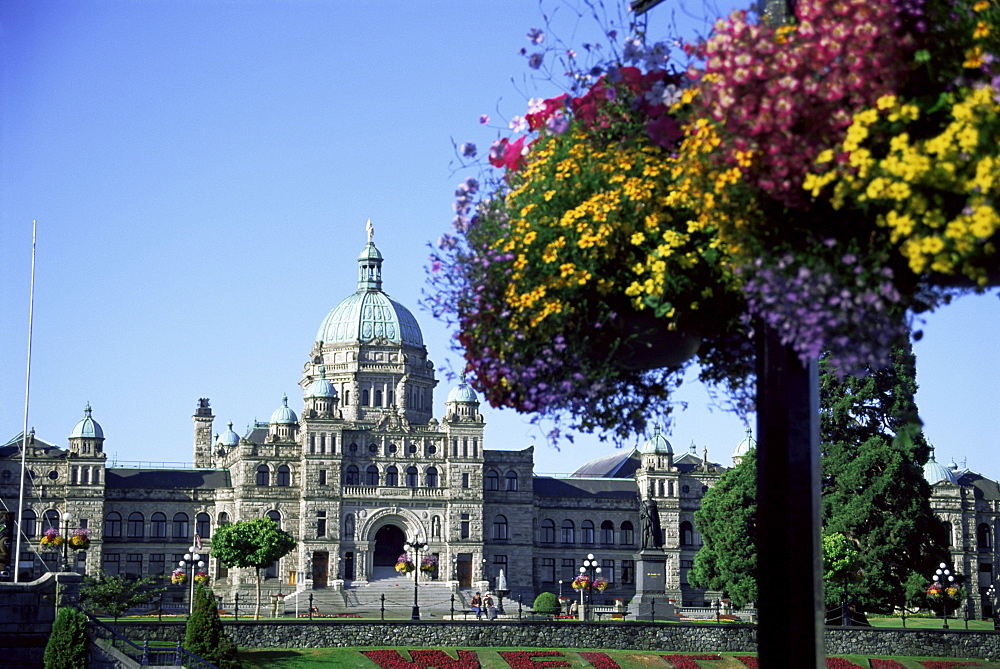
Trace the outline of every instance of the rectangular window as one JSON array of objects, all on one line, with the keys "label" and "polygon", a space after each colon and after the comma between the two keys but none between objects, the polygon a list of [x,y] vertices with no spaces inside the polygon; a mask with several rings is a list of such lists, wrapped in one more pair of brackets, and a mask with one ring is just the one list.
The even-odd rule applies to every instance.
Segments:
[{"label": "rectangular window", "polygon": [[573,581],[577,574],[576,572],[575,559],[566,559],[565,557],[562,561],[560,576],[564,582],[569,583]]},{"label": "rectangular window", "polygon": [[509,576],[508,562],[506,555],[495,555],[493,560],[494,570],[494,575],[498,577],[500,569],[503,569],[505,574],[505,578]]},{"label": "rectangular window", "polygon": [[103,557],[102,568],[107,575],[112,576],[117,576],[120,572],[120,558],[119,554],[105,554]]},{"label": "rectangular window", "polygon": [[162,580],[166,572],[165,554],[151,554],[149,561],[149,575],[155,578],[158,582]]},{"label": "rectangular window", "polygon": [[327,485],[327,470],[322,469],[318,471],[318,485]]},{"label": "rectangular window", "polygon": [[315,441],[316,434],[311,433],[309,437],[309,454],[315,454],[316,450],[315,448],[316,444],[315,445]]},{"label": "rectangular window", "polygon": [[987,573],[992,573],[992,563],[980,563],[979,568],[980,572]]},{"label": "rectangular window", "polygon": [[555,582],[555,558],[543,558],[541,562],[541,582],[551,583]]},{"label": "rectangular window", "polygon": [[466,489],[470,487],[470,477],[468,473],[463,473],[461,478],[462,484],[462,488],[466,488]]},{"label": "rectangular window", "polygon": [[622,584],[635,584],[635,560],[622,560]]},{"label": "rectangular window", "polygon": [[609,584],[615,584],[615,561],[610,559],[603,559],[601,565],[601,575],[607,580]]},{"label": "rectangular window", "polygon": [[465,514],[461,514],[460,537],[462,539],[466,539],[470,538],[470,525],[469,514]]},{"label": "rectangular window", "polygon": [[129,578],[137,579],[141,577],[142,573],[142,554],[128,554],[126,558],[126,576]]},{"label": "rectangular window", "polygon": [[684,559],[680,560],[680,568],[684,569],[688,569],[693,568],[693,560],[682,560]]},{"label": "rectangular window", "polygon": [[326,536],[326,511],[317,511],[317,538],[321,538]]}]

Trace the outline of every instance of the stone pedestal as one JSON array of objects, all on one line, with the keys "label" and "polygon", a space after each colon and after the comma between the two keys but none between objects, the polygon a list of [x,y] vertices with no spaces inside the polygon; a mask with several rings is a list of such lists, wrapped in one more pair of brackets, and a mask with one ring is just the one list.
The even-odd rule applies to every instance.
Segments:
[{"label": "stone pedestal", "polygon": [[649,619],[655,615],[656,620],[677,619],[674,607],[668,600],[668,596],[665,590],[666,586],[666,556],[661,549],[642,549],[637,557],[636,572],[636,595],[632,600],[629,609],[636,619]]},{"label": "stone pedestal", "polygon": [[330,586],[331,590],[335,592],[339,592],[343,590],[345,581],[342,579],[335,579],[330,582]]}]

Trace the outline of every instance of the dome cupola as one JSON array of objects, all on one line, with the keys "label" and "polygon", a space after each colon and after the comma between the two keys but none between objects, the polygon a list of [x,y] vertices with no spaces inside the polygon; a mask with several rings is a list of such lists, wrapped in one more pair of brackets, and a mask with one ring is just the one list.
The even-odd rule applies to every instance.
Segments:
[{"label": "dome cupola", "polygon": [[282,399],[282,406],[277,409],[272,415],[269,424],[268,436],[271,440],[278,441],[288,441],[294,439],[298,423],[298,418],[293,410],[288,407],[288,400],[286,394]]},{"label": "dome cupola", "polygon": [[216,441],[216,446],[229,448],[238,446],[240,439],[239,435],[233,430],[233,423],[230,421],[227,426],[227,430],[219,436]]},{"label": "dome cupola", "polygon": [[319,365],[318,374],[306,388],[304,418],[333,418],[338,402],[337,392],[333,385],[326,377],[324,365]]},{"label": "dome cupola", "polygon": [[463,379],[460,383],[449,391],[446,402],[446,421],[469,421],[482,422],[482,417],[479,412],[479,402],[477,394]]},{"label": "dome cupola", "polygon": [[661,435],[659,426],[655,426],[653,437],[646,441],[639,451],[644,454],[673,454],[672,446],[666,438]]},{"label": "dome cupola", "polygon": [[923,473],[924,477],[928,484],[932,486],[938,483],[944,483],[957,484],[957,478],[954,470],[939,463],[934,458],[934,454],[932,449],[931,455],[928,461],[924,466]]},{"label": "dome cupola", "polygon": [[74,427],[69,437],[71,453],[81,456],[88,457],[101,455],[103,451],[104,434],[100,424],[92,418],[92,410],[88,402],[84,410],[84,416]]},{"label": "dome cupola", "polygon": [[755,449],[757,444],[756,440],[752,436],[752,429],[747,425],[745,439],[740,442],[736,447],[732,455],[732,459],[736,465],[740,464],[743,458],[748,454],[750,450]]}]

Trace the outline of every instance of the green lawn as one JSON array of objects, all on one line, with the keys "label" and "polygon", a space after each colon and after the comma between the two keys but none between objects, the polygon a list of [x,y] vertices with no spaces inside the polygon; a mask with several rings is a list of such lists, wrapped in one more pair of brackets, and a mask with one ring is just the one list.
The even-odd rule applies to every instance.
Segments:
[{"label": "green lawn", "polygon": [[[943,618],[906,617],[905,627],[909,629],[943,629]],[[883,618],[868,618],[873,627],[886,627],[899,628],[903,627],[903,620],[899,617],[887,617]],[[992,620],[968,620],[968,630],[984,630],[993,631],[994,627]],[[966,622],[962,619],[948,618],[949,629],[966,629]]]},{"label": "green lawn", "polygon": [[[326,649],[262,650],[240,650],[240,658],[246,669],[303,669],[315,667],[373,668],[380,666],[361,653],[372,648],[331,648]],[[542,662],[561,661],[569,664],[552,664],[547,666],[567,666],[580,669],[601,665],[586,661],[580,654],[589,652],[604,653],[623,669],[666,669],[674,665],[659,656],[673,654],[666,651],[655,652],[610,650],[586,650],[557,649],[561,656],[542,657],[535,655],[536,666],[545,666]],[[530,655],[546,651],[541,649],[485,648],[462,649],[475,651],[482,669],[510,669],[510,665],[499,652],[526,652]],[[748,654],[736,653],[722,653],[719,660],[698,660],[698,666],[707,669],[746,669],[746,665],[734,657]],[[949,658],[903,657],[894,656],[886,659],[894,659],[908,669],[924,669],[918,660],[943,660]],[[869,669],[868,656],[848,655],[842,657],[865,669]],[[405,647],[386,647],[382,650],[394,650],[399,652],[403,661],[413,661]],[[1000,669],[1000,663],[974,660],[973,666]],[[452,658],[457,658],[456,648],[421,650],[443,650]]]}]

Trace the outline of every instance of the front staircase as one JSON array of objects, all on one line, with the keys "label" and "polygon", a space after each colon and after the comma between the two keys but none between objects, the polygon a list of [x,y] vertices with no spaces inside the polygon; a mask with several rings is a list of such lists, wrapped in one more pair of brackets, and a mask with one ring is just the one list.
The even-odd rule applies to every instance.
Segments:
[{"label": "front staircase", "polygon": [[[381,616],[384,596],[385,617],[395,619],[410,619],[414,598],[413,575],[401,575],[392,567],[375,567],[370,581],[346,581],[343,591],[335,591],[329,588],[304,591],[295,596],[299,598],[298,609],[300,616],[309,613],[309,594],[313,597],[312,604],[320,615],[359,614],[366,617]],[[421,581],[419,585],[418,602],[422,619],[444,619],[450,617],[452,606],[452,591],[446,581]],[[468,608],[468,592],[454,593],[454,608],[458,617],[461,611]],[[293,596],[285,597],[284,608],[286,615],[295,615],[295,602]]]}]

